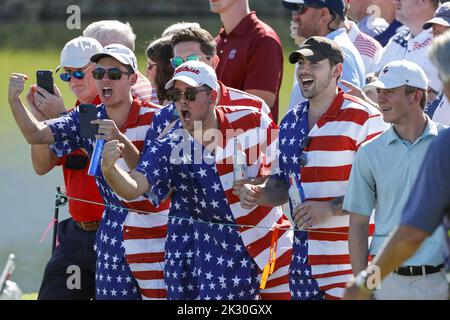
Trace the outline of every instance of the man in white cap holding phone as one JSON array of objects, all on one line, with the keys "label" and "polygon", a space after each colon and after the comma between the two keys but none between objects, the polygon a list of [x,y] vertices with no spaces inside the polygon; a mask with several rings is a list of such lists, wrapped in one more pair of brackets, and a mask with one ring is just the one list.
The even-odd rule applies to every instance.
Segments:
[{"label": "man in white cap holding phone", "polygon": [[[105,47],[89,59],[96,64],[92,72],[101,102],[97,107],[97,119],[91,123],[98,126],[96,139],[117,140],[123,144],[123,158],[119,162],[120,167],[128,171],[127,163],[136,163],[139,156],[139,151],[154,113],[160,108],[132,98],[131,88],[136,82],[137,63],[134,53],[124,45],[112,44]],[[130,221],[135,228],[121,227],[128,216],[128,208],[150,212],[164,213],[168,208],[168,204],[164,204],[156,209],[144,198],[122,201],[110,188],[100,172],[96,179],[105,205],[105,209],[95,241],[95,248],[97,255],[95,281],[96,279],[96,299],[122,299],[165,298],[165,290],[162,278],[157,277],[148,282],[145,275],[140,279],[152,284],[152,288],[141,287],[137,282],[128,259],[136,258],[131,255],[126,256],[123,242],[125,233],[128,237],[133,238],[142,221]],[[16,122],[29,144],[51,144],[52,151],[60,158],[75,149],[84,148],[91,158],[94,148],[94,140],[80,135],[80,112],[78,107],[65,115],[47,122],[39,122],[25,108],[20,98],[26,77],[20,74],[14,74],[10,77],[9,94],[9,102]],[[153,240],[147,248],[152,256],[160,254],[165,238],[164,221],[156,220],[153,226],[156,230],[148,236]],[[156,263],[144,266],[158,274],[163,266],[161,261],[153,261]],[[145,220],[147,228],[152,229]]]}]

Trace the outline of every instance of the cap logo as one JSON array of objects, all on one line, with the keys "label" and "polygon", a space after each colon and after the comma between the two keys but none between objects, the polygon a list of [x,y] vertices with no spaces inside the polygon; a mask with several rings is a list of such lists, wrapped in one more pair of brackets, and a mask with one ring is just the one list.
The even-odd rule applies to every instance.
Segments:
[{"label": "cap logo", "polygon": [[179,68],[175,71],[175,74],[177,74],[181,72],[190,72],[198,75],[199,73],[200,75],[200,70],[192,68],[192,67],[187,66],[183,66]]},{"label": "cap logo", "polygon": [[386,74],[389,70],[388,66],[387,68],[386,66],[383,71],[383,74]]}]

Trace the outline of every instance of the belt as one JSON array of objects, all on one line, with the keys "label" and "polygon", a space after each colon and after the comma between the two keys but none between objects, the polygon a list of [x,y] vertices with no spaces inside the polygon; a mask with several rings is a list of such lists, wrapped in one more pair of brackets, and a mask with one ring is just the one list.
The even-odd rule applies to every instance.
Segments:
[{"label": "belt", "polygon": [[98,228],[100,224],[100,221],[82,222],[75,221],[76,225],[83,230],[88,231],[96,231]]},{"label": "belt", "polygon": [[441,269],[445,266],[442,264],[435,267],[433,266],[426,266],[428,265],[420,266],[401,266],[393,271],[395,273],[399,275],[406,276],[417,276],[431,274],[436,273],[441,271]]}]

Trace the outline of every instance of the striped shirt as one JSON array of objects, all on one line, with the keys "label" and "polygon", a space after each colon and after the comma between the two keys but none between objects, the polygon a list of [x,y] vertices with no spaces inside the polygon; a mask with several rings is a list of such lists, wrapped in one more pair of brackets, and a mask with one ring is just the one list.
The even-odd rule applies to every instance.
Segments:
[{"label": "striped shirt", "polygon": [[[141,196],[131,201],[126,201],[118,196],[129,210],[124,222],[123,235],[126,258],[132,272],[139,285],[141,294],[143,299],[162,299],[166,297],[165,287],[163,279],[164,259],[164,250],[167,228],[167,220],[169,209],[169,202],[163,204],[158,207],[153,206],[147,198]],[[146,104],[138,108],[132,108],[127,122],[121,129],[127,138],[136,146],[139,151],[142,151],[144,144],[144,140],[155,113],[161,109],[158,105]],[[115,164],[127,172],[131,172],[124,159],[120,158]]]},{"label": "striped shirt", "polygon": [[[307,101],[298,105],[285,116],[280,125],[280,173],[278,178],[288,183],[289,173],[295,173],[303,191],[304,199],[312,201],[329,201],[337,197],[344,196],[356,151],[363,142],[370,140],[385,130],[386,126],[378,110],[357,98],[345,94],[339,89],[339,93],[327,111],[314,126],[308,134],[310,140],[304,151],[307,159],[306,165],[300,168],[300,160],[301,151],[299,146],[306,135],[307,130],[304,126],[305,116],[307,121],[309,103]],[[330,299],[342,297],[345,284],[353,276],[349,258],[348,242],[349,216],[334,216],[312,228],[306,234],[302,231],[295,232],[304,235],[299,237],[298,242],[308,248],[303,257],[300,252],[291,265],[293,277],[300,276],[311,277],[316,280],[321,291],[325,292],[326,298]],[[299,299],[310,298],[299,289],[292,290],[294,297]],[[332,231],[340,234],[323,233]],[[302,236],[307,241],[301,243]]]},{"label": "striped shirt", "polygon": [[[193,144],[191,150],[204,149],[194,139],[170,132],[165,139],[157,141],[149,146],[136,170],[142,172],[148,179],[154,193],[160,199],[164,199],[171,187],[175,189],[172,199],[171,216],[175,219],[169,224],[166,247],[166,281],[169,299],[201,299],[225,297],[252,299],[257,291],[261,272],[268,263],[272,237],[274,233],[273,228],[289,228],[290,224],[280,208],[257,207],[251,210],[246,210],[241,207],[238,198],[232,194],[233,176],[233,167],[231,159],[234,149],[234,141],[228,130],[237,130],[239,140],[249,142],[242,145],[247,155],[248,175],[254,177],[266,174],[271,164],[276,161],[277,136],[272,130],[277,131],[276,124],[265,114],[252,107],[216,106],[216,113],[224,139],[216,149],[213,162],[208,164],[186,163],[175,165],[171,163],[172,144],[182,143],[172,140],[176,137]],[[292,247],[292,231],[278,230],[277,257],[274,271],[268,278],[267,284],[260,294],[265,299],[289,299],[288,272]],[[249,279],[241,283],[246,290],[237,287],[232,282],[239,283],[242,274],[249,274]],[[230,257],[227,267],[223,264],[222,255]],[[152,172],[156,169],[160,169],[157,178]],[[182,154],[181,158],[187,160],[190,155]],[[228,247],[236,248],[229,251],[222,251]],[[231,226],[237,224],[246,225],[241,227]],[[235,264],[235,268],[227,268]],[[222,224],[228,225],[224,229]],[[250,225],[258,227],[246,227]]]},{"label": "striped shirt", "polygon": [[136,84],[132,86],[131,91],[133,98],[137,98],[142,101],[144,102],[148,102],[156,104],[160,104],[157,96],[156,91],[152,86],[150,82],[143,74],[138,71],[136,74],[138,75]]},{"label": "striped shirt", "polygon": [[[112,191],[102,174],[96,180],[101,195],[105,204],[105,210],[97,233],[95,247],[97,254],[96,283],[97,299],[126,299],[135,297],[134,288],[132,293],[133,279],[127,277],[126,281],[121,277],[106,277],[110,272],[126,270],[125,257],[129,264],[133,274],[141,288],[143,298],[153,297],[162,298],[165,293],[162,278],[163,261],[159,259],[149,262],[149,257],[160,256],[165,242],[165,229],[164,224],[159,215],[153,214],[144,215],[135,213],[130,210],[142,210],[153,213],[168,213],[168,203],[156,208],[151,205],[148,200],[141,197],[130,201],[125,201]],[[55,154],[60,157],[82,146],[91,156],[94,148],[94,139],[80,137],[79,109],[78,107],[65,116],[49,121],[48,124],[54,136],[55,142],[51,147]],[[156,105],[144,103],[134,98],[126,122],[120,129],[135,145],[138,149],[142,149],[144,138],[155,113],[160,107]],[[108,119],[105,105],[100,103],[97,107],[97,119]],[[124,159],[118,159],[118,165],[128,171]]]}]

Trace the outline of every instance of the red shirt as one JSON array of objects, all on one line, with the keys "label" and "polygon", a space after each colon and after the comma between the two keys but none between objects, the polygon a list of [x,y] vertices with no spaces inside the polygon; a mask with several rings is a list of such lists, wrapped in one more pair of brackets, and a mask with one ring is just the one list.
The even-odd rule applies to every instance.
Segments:
[{"label": "red shirt", "polygon": [[[86,200],[97,203],[103,204],[103,201],[98,190],[94,177],[88,175],[89,159],[86,154],[82,149],[78,149],[59,159],[58,165],[62,165],[64,178],[66,189],[66,193],[69,197]],[[75,221],[83,222],[98,221],[100,220],[104,209],[104,205],[97,205],[85,202],[74,200],[68,200],[69,212]],[[70,156],[84,156],[86,159],[86,165],[81,169],[77,170],[64,168],[65,167]],[[91,102],[96,105],[102,103],[98,96]],[[81,102],[77,101],[76,105],[78,106]]]},{"label": "red shirt", "polygon": [[271,109],[275,122],[278,118],[278,95],[282,80],[283,66],[283,54],[281,42],[275,31],[269,26],[258,19],[255,12],[251,12],[234,28],[230,34],[226,34],[223,26],[216,38],[217,46],[217,53],[220,59],[216,72],[219,80],[223,82],[226,86],[245,91],[253,89],[269,91],[276,94],[275,103]]}]

